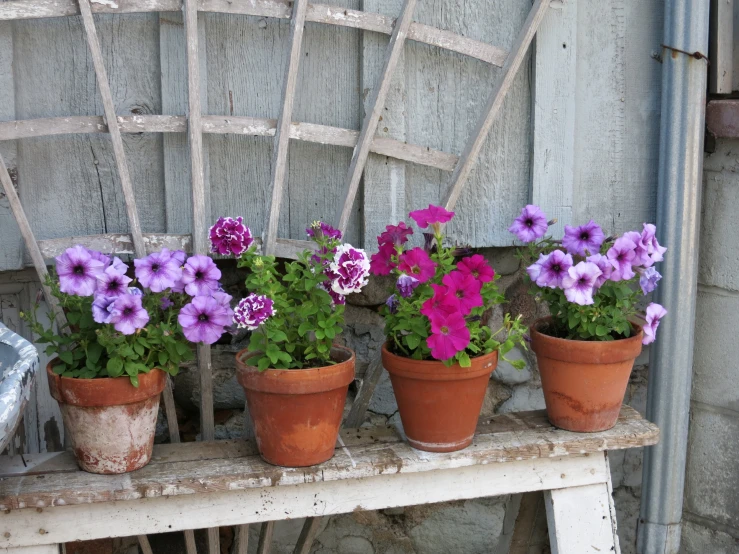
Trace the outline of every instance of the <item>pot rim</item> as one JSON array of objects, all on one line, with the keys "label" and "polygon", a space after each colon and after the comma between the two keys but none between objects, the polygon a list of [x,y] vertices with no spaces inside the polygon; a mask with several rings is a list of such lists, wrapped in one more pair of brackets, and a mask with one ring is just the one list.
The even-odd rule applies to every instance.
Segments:
[{"label": "pot rim", "polygon": [[48,362],[46,369],[51,395],[57,402],[82,407],[102,407],[126,405],[140,402],[161,394],[166,384],[167,374],[159,368],[153,368],[147,373],[139,373],[139,387],[133,387],[128,376],[112,377],[102,377],[87,379],[59,376],[52,371],[52,367],[59,358],[55,358]]},{"label": "pot rim", "polygon": [[[438,360],[417,360],[395,354],[389,351],[387,340],[382,347],[383,366],[390,374],[422,380],[448,381],[470,379],[476,378],[486,374],[491,374],[497,366],[498,358],[498,351],[470,358],[472,365],[468,368],[463,368],[457,363],[448,367]],[[392,365],[387,363],[392,360]]]}]

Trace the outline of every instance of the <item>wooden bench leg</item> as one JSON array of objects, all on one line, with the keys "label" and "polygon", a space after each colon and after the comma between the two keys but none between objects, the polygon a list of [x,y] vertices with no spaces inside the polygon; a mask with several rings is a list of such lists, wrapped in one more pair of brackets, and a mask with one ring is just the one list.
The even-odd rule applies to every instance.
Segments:
[{"label": "wooden bench leg", "polygon": [[[545,491],[545,502],[552,554],[597,553],[611,553],[620,554],[616,523],[616,515],[613,503],[610,479],[610,472],[608,472],[608,482],[577,487]],[[604,462],[608,470],[608,460],[604,453]]]},{"label": "wooden bench leg", "polygon": [[60,554],[60,545],[56,544],[51,545],[30,546],[24,547],[19,547],[6,549],[0,548],[0,554]]}]

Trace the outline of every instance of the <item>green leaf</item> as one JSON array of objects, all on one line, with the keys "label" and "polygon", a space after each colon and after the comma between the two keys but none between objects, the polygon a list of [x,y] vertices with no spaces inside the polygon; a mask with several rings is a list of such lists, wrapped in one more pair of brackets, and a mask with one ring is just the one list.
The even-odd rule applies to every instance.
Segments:
[{"label": "green leaf", "polygon": [[88,347],[87,354],[87,358],[89,363],[96,364],[99,360],[101,356],[103,351],[103,347],[98,343],[93,343]]},{"label": "green leaf", "polygon": [[596,330],[596,335],[600,337],[602,337],[608,335],[608,330],[605,326],[601,325],[597,325]]},{"label": "green leaf", "polygon": [[130,375],[130,379],[131,383],[134,387],[138,388],[139,384],[139,380],[137,375]]},{"label": "green leaf", "polygon": [[123,361],[119,358],[110,358],[107,363],[106,367],[109,375],[112,377],[117,377],[123,374]]},{"label": "green leaf", "polygon": [[70,351],[66,351],[64,352],[60,352],[59,354],[59,358],[66,364],[70,366],[73,365],[74,361],[73,355]]},{"label": "green leaf", "polygon": [[406,343],[409,349],[414,350],[418,347],[421,342],[421,337],[416,334],[410,334],[405,337]]},{"label": "green leaf", "polygon": [[64,365],[58,364],[59,365],[55,365],[52,369],[53,373],[57,375],[61,375],[66,371],[66,367]]},{"label": "green leaf", "polygon": [[138,355],[139,353],[139,356],[143,356],[145,351],[145,349],[142,345],[137,342],[133,346],[133,348]]},{"label": "green leaf", "polygon": [[456,357],[458,362],[461,367],[471,367],[471,361],[467,353],[463,351],[459,353],[458,353]]},{"label": "green leaf", "polygon": [[159,363],[162,367],[166,366],[167,362],[169,361],[169,357],[167,353],[165,351],[161,351],[158,353],[158,357]]}]

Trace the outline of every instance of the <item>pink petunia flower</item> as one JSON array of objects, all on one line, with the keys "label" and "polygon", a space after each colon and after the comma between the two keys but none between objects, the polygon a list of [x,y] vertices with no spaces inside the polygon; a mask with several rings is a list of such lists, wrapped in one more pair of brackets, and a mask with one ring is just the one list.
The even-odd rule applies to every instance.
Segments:
[{"label": "pink petunia flower", "polygon": [[429,299],[424,302],[419,313],[426,316],[430,320],[436,317],[440,314],[447,315],[456,311],[457,310],[456,301],[451,301],[448,295],[448,290],[445,285],[431,284],[431,286],[434,291],[434,295]]},{"label": "pink petunia flower", "polygon": [[398,268],[401,272],[416,278],[421,283],[425,283],[434,276],[437,264],[431,260],[427,252],[420,247],[416,247],[407,251],[400,255],[399,260]]},{"label": "pink petunia flower", "polygon": [[449,221],[454,217],[455,213],[448,211],[442,207],[429,204],[431,205],[426,209],[418,210],[410,212],[409,216],[414,219],[420,228],[426,228],[430,225],[445,223]]},{"label": "pink petunia flower", "polygon": [[432,333],[427,339],[427,344],[431,351],[431,355],[438,360],[447,360],[466,348],[470,342],[470,333],[465,320],[461,314],[457,313],[452,313],[447,315],[439,315],[431,320],[431,329]]},{"label": "pink petunia flower", "polygon": [[379,251],[371,256],[370,260],[370,270],[373,275],[388,275],[397,266],[392,260],[392,256],[396,253],[395,246],[391,243],[385,243],[380,246]]},{"label": "pink petunia flower", "polygon": [[388,243],[398,246],[404,244],[408,241],[408,237],[413,234],[413,229],[408,227],[405,223],[401,221],[396,225],[390,225],[386,226],[386,230],[377,237],[378,243],[381,246]]},{"label": "pink petunia flower", "polygon": [[471,275],[476,279],[483,283],[489,282],[494,279],[495,273],[492,267],[490,266],[482,255],[477,254],[463,259],[457,264],[457,270],[465,274]]},{"label": "pink petunia flower", "polygon": [[442,282],[447,288],[447,296],[449,299],[449,303],[456,304],[457,310],[461,315],[465,316],[469,314],[473,308],[483,306],[483,300],[480,291],[483,283],[469,274],[465,274],[459,271],[453,271],[443,277]]}]

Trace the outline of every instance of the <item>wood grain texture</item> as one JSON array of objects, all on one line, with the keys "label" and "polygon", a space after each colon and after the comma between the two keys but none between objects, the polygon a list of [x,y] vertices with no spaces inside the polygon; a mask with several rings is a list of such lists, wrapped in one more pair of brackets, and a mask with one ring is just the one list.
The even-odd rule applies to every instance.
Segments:
[{"label": "wood grain texture", "polygon": [[236,543],[233,549],[233,554],[248,554],[249,536],[249,524],[238,526],[236,530]]},{"label": "wood grain texture", "polygon": [[137,537],[142,554],[153,554],[153,552],[147,536],[145,535],[138,535]]},{"label": "wood grain texture", "polygon": [[400,16],[397,20],[386,51],[382,68],[377,83],[373,86],[358,141],[353,153],[346,180],[344,202],[337,215],[338,227],[342,232],[346,231],[365,166],[376,131],[383,112],[395,70],[401,58],[409,28],[413,18],[417,0],[405,0]]},{"label": "wood grain texture", "polygon": [[299,536],[298,540],[294,549],[293,554],[309,554],[312,545],[321,527],[322,518],[310,517],[312,518],[307,518]]},{"label": "wood grain texture", "polygon": [[384,369],[382,363],[381,355],[378,354],[371,362],[362,380],[362,382],[345,422],[345,426],[352,428],[360,427],[364,422],[365,416],[377,385]]},{"label": "wood grain texture", "polygon": [[285,69],[283,86],[281,98],[281,107],[277,121],[276,131],[273,145],[271,191],[271,199],[268,209],[263,235],[263,249],[266,255],[274,255],[282,201],[286,186],[288,167],[288,152],[290,137],[290,132],[301,60],[307,0],[295,0],[293,4],[293,10],[291,18],[288,57]]}]

